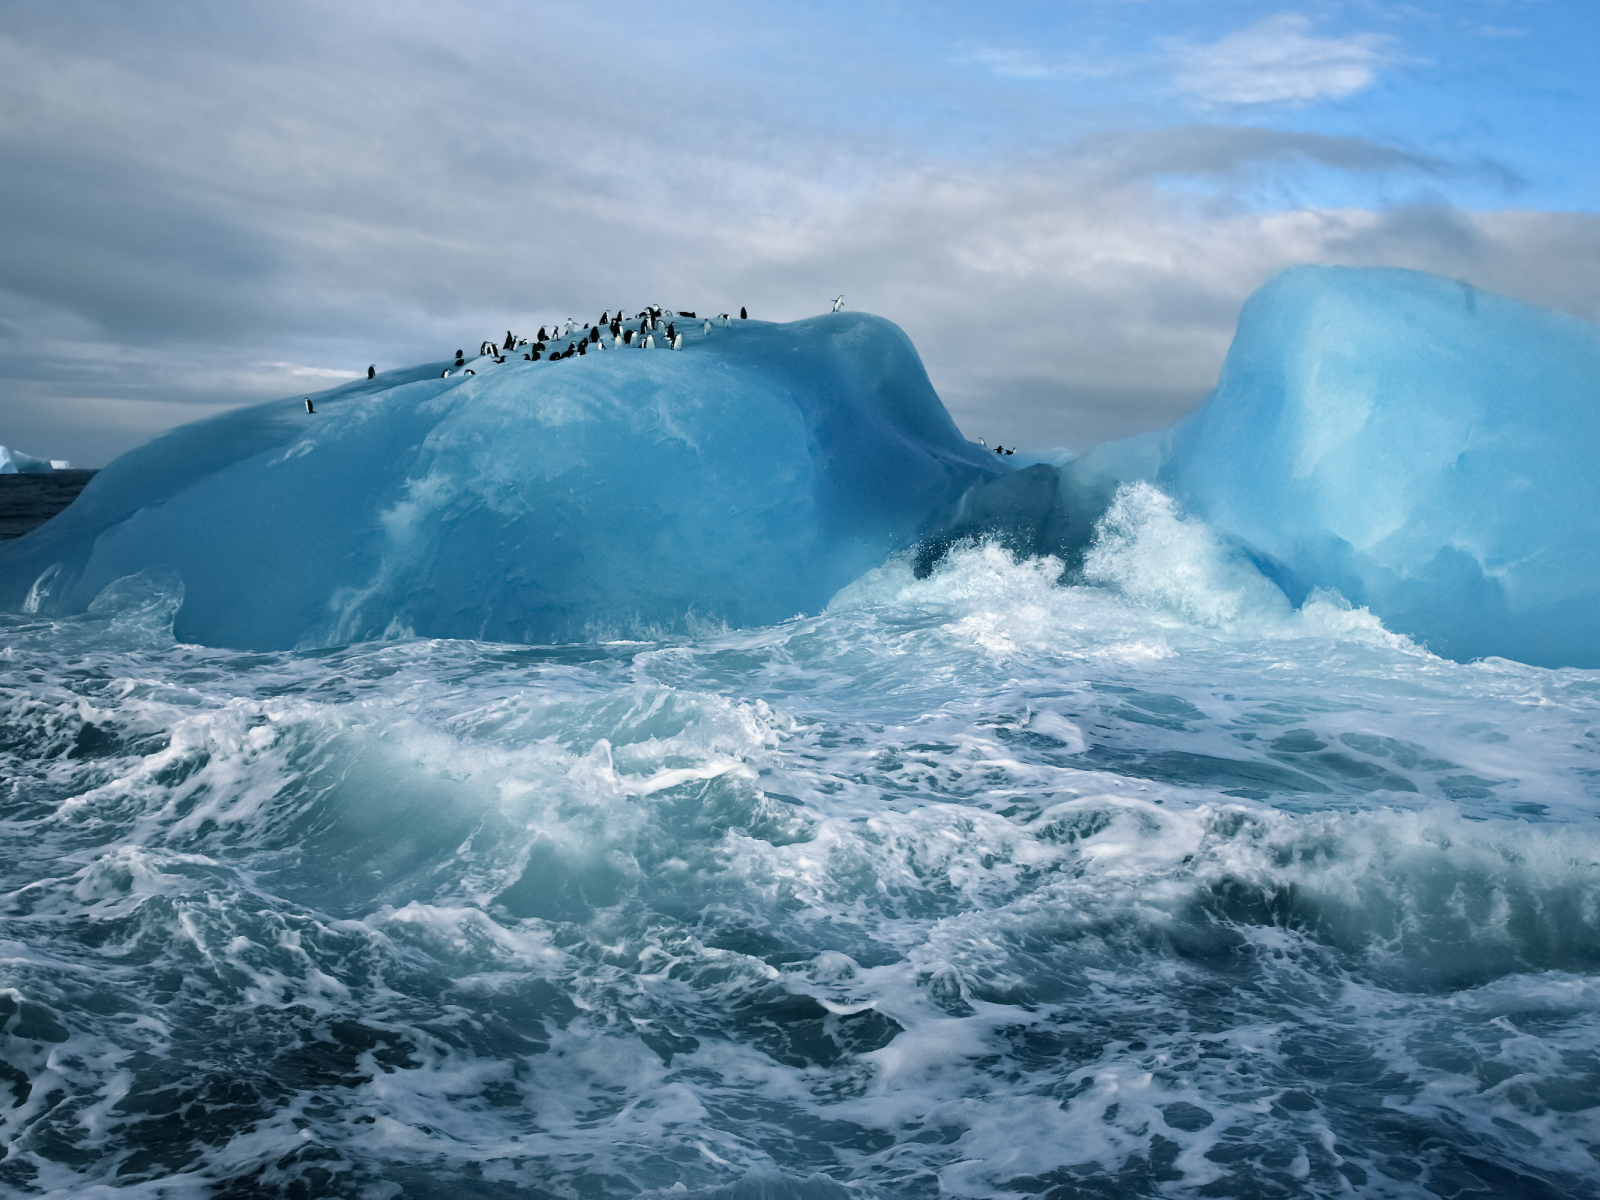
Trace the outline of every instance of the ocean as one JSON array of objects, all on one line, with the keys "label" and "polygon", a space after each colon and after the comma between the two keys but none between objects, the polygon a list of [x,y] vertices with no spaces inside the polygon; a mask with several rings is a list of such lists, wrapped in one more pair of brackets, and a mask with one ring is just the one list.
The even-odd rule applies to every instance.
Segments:
[{"label": "ocean", "polygon": [[1164,1196],[1586,1197],[1600,1195],[1600,672],[1442,659],[1326,593],[1291,611],[1228,563],[1211,531],[1152,494],[1078,575],[987,543],[959,545],[921,579],[910,556],[890,558],[809,617],[657,640],[535,645],[415,638],[252,654],[173,642],[179,595],[156,578],[76,616],[0,615],[0,1020],[0,1191],[16,1196],[243,1197],[1105,1197]]}]

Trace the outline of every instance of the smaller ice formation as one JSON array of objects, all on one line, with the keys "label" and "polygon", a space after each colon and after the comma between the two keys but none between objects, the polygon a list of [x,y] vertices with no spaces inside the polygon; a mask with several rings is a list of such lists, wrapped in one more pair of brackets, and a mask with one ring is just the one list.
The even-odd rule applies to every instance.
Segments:
[{"label": "smaller ice formation", "polygon": [[1151,481],[1234,543],[1298,605],[1315,587],[1333,588],[1439,654],[1461,660],[1497,655],[1537,665],[1600,667],[1600,474],[1594,466],[1600,439],[1600,329],[1584,321],[1538,309],[1455,281],[1412,271],[1301,267],[1281,273],[1247,301],[1216,390],[1200,409],[1169,430],[1102,446],[1062,468],[1036,464],[975,489],[941,513],[926,559],[955,538],[991,532],[1025,553],[1056,553],[1081,566],[1097,520],[1122,483]]},{"label": "smaller ice formation", "polygon": [[[37,458],[6,446],[0,446],[0,475],[9,474],[25,474],[48,473],[58,468],[58,464],[52,461]],[[63,468],[68,465],[62,461],[59,466]]]}]

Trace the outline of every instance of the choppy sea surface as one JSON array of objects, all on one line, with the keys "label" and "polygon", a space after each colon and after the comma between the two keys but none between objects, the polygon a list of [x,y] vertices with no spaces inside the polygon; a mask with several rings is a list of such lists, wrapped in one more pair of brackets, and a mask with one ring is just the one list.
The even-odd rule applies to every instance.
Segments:
[{"label": "choppy sea surface", "polygon": [[687,639],[538,647],[417,640],[251,655],[172,643],[177,592],[158,576],[123,581],[79,619],[0,616],[0,1194],[64,1196],[677,1197],[1600,1196],[1600,672],[1440,660],[1329,594],[1299,609],[1155,491],[1134,489],[1110,512],[1081,579],[988,545],[957,548],[925,579],[896,559],[843,591],[823,615]]}]

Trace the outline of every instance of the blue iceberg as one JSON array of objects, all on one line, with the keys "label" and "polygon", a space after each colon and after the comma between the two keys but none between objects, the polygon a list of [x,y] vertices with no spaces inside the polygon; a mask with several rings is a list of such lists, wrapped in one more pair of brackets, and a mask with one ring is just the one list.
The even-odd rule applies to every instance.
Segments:
[{"label": "blue iceberg", "polygon": [[1334,589],[1440,654],[1459,659],[1498,655],[1540,665],[1600,666],[1600,485],[1590,459],[1600,440],[1600,329],[1417,271],[1298,267],[1278,276],[1247,301],[1217,389],[1203,406],[1170,430],[1101,446],[1076,461],[1002,460],[963,439],[935,394],[907,337],[884,319],[844,312],[789,324],[746,322],[694,330],[679,353],[612,347],[561,363],[478,360],[472,376],[431,364],[322,393],[312,415],[296,400],[243,409],[173,431],[105,468],[68,512],[0,552],[0,605],[41,613],[81,613],[111,584],[142,572],[182,591],[174,632],[185,641],[253,649],[317,646],[408,635],[550,642],[770,623],[821,608],[833,593],[896,550],[915,545],[922,574],[956,541],[980,536],[1080,568],[1119,486],[1151,482],[1218,533],[1297,605],[1315,588]]},{"label": "blue iceberg", "polygon": [[1463,660],[1493,655],[1545,666],[1600,667],[1600,480],[1594,454],[1600,443],[1600,328],[1461,283],[1412,271],[1303,267],[1284,272],[1248,300],[1216,391],[1203,407],[1154,443],[1115,446],[1078,469],[1084,476],[1153,454],[1155,482],[1246,549],[1297,604],[1316,586],[1333,588],[1441,655]]},{"label": "blue iceberg", "polygon": [[182,588],[173,632],[182,641],[247,649],[310,647],[405,635],[536,642],[655,635],[711,626],[765,624],[821,609],[835,591],[915,538],[928,513],[1003,468],[961,435],[931,387],[911,342],[893,323],[864,314],[839,313],[788,324],[746,322],[689,332],[680,352],[613,347],[563,361],[478,360],[471,375],[437,362],[317,394],[313,415],[298,397],[229,412],[176,429],[106,466],[68,510],[29,536],[0,548],[0,606],[45,614],[82,613],[113,582],[141,574]]},{"label": "blue iceberg", "polygon": [[1593,461],[1600,438],[1600,328],[1444,278],[1408,270],[1297,267],[1279,275],[1248,299],[1215,392],[1198,410],[1169,430],[1104,445],[1059,468],[1039,463],[975,488],[940,514],[940,536],[925,544],[924,568],[948,543],[975,535],[998,537],[1023,554],[1059,554],[1071,568],[1080,566],[1118,486],[1138,480],[1153,483],[1229,540],[1297,605],[1315,588],[1333,589],[1441,655],[1461,660],[1497,655],[1541,666],[1600,667],[1600,478]]}]

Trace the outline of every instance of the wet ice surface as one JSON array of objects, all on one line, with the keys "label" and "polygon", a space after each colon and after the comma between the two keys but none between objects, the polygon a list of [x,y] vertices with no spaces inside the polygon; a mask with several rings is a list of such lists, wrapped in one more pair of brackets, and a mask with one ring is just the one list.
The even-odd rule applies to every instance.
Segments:
[{"label": "wet ice surface", "polygon": [[851,585],[823,616],[681,642],[529,647],[428,640],[254,656],[171,644],[159,587],[69,621],[3,617],[3,1052],[0,1189],[65,1196],[98,1184],[140,1195],[596,1196],[637,1195],[971,1196],[1600,1194],[1600,840],[1592,826],[1600,758],[1600,673],[1439,660],[1325,596],[1290,612],[1150,498],[1126,545],[1106,540],[1093,586],[1061,587],[1051,563],[962,548],[923,581],[897,561]]}]

